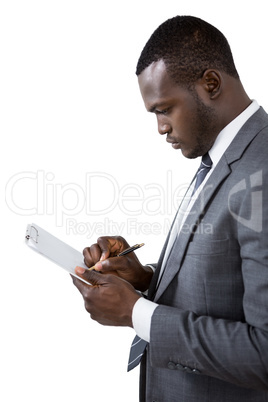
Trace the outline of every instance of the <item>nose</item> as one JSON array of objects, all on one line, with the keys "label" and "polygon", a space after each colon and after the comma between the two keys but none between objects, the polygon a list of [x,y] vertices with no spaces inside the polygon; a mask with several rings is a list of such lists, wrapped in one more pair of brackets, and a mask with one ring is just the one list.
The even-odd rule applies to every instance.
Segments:
[{"label": "nose", "polygon": [[167,133],[170,133],[171,132],[171,128],[170,124],[169,124],[160,117],[158,115],[157,122],[158,126],[158,130],[159,134],[163,135]]}]

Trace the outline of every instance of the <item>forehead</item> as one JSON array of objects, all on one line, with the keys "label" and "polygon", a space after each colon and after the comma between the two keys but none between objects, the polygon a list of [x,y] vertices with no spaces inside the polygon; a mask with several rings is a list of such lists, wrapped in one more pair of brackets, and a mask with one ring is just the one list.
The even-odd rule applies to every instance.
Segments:
[{"label": "forehead", "polygon": [[161,61],[154,62],[145,69],[143,71],[139,76],[138,79],[140,90],[147,110],[152,110],[155,106],[163,104],[171,100],[171,99],[175,99],[179,96],[185,91],[172,80],[168,74],[166,68],[164,61],[160,60]]}]

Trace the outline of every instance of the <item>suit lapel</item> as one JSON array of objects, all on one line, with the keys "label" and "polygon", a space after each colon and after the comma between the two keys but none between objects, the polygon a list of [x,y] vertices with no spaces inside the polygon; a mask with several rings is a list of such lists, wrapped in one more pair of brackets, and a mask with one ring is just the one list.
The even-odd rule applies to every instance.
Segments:
[{"label": "suit lapel", "polygon": [[[165,254],[166,250],[170,237],[173,227],[176,222],[178,215],[180,209],[184,201],[185,195],[184,197],[178,208],[177,212],[173,221],[167,237],[160,255],[157,265],[154,276],[153,276],[148,292],[148,299],[152,300],[154,297],[156,290],[158,280]],[[188,191],[191,186],[194,179],[193,179],[190,184],[185,194],[186,195]]]},{"label": "suit lapel", "polygon": [[217,166],[193,205],[191,210],[180,232],[175,241],[166,264],[167,270],[166,268],[155,294],[155,301],[159,298],[175,276],[179,271],[189,242],[194,231],[195,226],[202,217],[207,205],[213,196],[213,195],[224,179],[229,175],[231,171],[228,165],[224,159],[222,159]]},{"label": "suit lapel", "polygon": [[167,263],[168,267],[164,272],[157,289],[156,286],[161,266],[167,245],[168,239],[166,241],[159,260],[155,278],[153,278],[149,291],[149,296],[154,297],[154,300],[157,301],[174,278],[179,273],[187,247],[193,233],[193,229],[201,219],[203,214],[205,213],[206,207],[218,188],[231,172],[230,165],[235,161],[241,158],[246,148],[262,128],[268,124],[268,120],[267,115],[261,107],[246,123],[239,132],[220,160],[194,204],[184,224],[184,228],[188,228],[188,230],[181,230],[175,241]]}]

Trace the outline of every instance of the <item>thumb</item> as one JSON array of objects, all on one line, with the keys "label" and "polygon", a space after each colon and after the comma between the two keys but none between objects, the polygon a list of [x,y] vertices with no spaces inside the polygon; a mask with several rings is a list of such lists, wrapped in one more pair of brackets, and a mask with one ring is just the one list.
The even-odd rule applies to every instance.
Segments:
[{"label": "thumb", "polygon": [[90,271],[84,268],[77,266],[75,269],[75,273],[79,276],[81,277],[91,284],[91,285],[96,286],[100,285],[104,283],[103,278],[103,277],[101,274],[94,271]]}]

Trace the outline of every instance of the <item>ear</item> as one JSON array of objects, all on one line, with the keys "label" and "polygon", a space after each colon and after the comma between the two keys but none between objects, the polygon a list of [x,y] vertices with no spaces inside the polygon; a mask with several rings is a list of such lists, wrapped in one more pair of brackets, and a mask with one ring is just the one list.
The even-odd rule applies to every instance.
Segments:
[{"label": "ear", "polygon": [[202,80],[203,87],[207,93],[208,93],[211,100],[213,100],[217,98],[221,93],[222,85],[222,78],[220,72],[217,70],[211,69],[209,69],[205,71],[203,75]]}]

